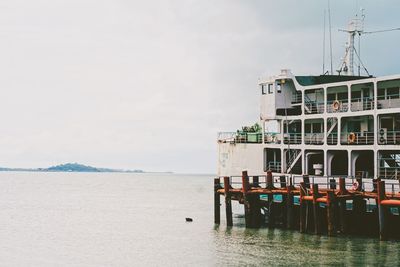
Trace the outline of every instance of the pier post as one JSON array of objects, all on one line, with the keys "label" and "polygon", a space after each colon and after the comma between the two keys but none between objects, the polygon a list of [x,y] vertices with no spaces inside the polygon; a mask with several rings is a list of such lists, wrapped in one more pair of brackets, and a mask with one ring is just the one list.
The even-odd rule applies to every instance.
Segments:
[{"label": "pier post", "polygon": [[289,185],[285,188],[287,188],[287,192],[286,207],[286,213],[287,211],[286,220],[286,225],[288,229],[293,229],[294,221],[294,216],[293,212],[294,206],[293,208],[294,202],[294,201],[292,189],[293,189],[291,185]]},{"label": "pier post", "polygon": [[333,236],[336,235],[335,212],[336,198],[335,194],[333,190],[328,190],[327,193],[327,224],[328,234],[329,236]]},{"label": "pier post", "polygon": [[220,184],[220,178],[215,178],[214,181],[214,223],[216,224],[220,224],[220,195],[218,191],[221,187]]},{"label": "pier post", "polygon": [[272,171],[268,170],[267,172],[266,181],[266,189],[272,190],[275,189],[273,182]]},{"label": "pier post", "polygon": [[313,210],[314,228],[314,233],[316,234],[320,234],[320,230],[319,211],[319,203],[317,202],[318,196],[319,198],[318,184],[314,184],[312,185],[313,195]]},{"label": "pier post", "polygon": [[245,219],[245,223],[246,227],[252,227],[251,222],[252,218],[251,209],[250,203],[248,198],[247,193],[250,188],[249,183],[249,178],[247,172],[248,171],[243,171],[242,174],[242,191],[244,203]]},{"label": "pier post", "polygon": [[304,181],[300,183],[300,232],[303,233],[306,231],[306,202],[303,198],[306,194],[306,189]]},{"label": "pier post", "polygon": [[230,178],[228,177],[224,177],[224,186],[225,198],[225,202],[226,218],[227,226],[233,226],[232,210],[231,197],[231,193],[229,192],[230,188]]},{"label": "pier post", "polygon": [[340,198],[340,196],[342,196],[348,194],[348,191],[346,190],[345,183],[345,178],[339,178],[339,201],[339,215],[340,229],[341,233],[346,233],[347,231],[346,212],[347,209],[346,204],[346,199],[344,198]]},{"label": "pier post", "polygon": [[259,187],[259,176],[253,176],[252,185],[254,187]]},{"label": "pier post", "polygon": [[305,188],[310,188],[310,182],[309,175],[303,175],[303,180]]},{"label": "pier post", "polygon": [[385,199],[385,182],[383,181],[378,181],[377,184],[378,199],[377,199],[379,218],[379,230],[380,240],[385,240],[387,239],[386,232],[386,220],[385,216],[387,212],[385,207],[381,205],[381,201]]},{"label": "pier post", "polygon": [[280,177],[280,187],[282,188],[286,188],[287,184],[286,181],[286,177],[287,176],[283,175],[281,176]]},{"label": "pier post", "polygon": [[352,221],[352,231],[355,233],[359,234],[363,232],[364,230],[364,224],[358,222],[363,222],[365,217],[366,209],[366,201],[360,196],[353,198],[353,202]]},{"label": "pier post", "polygon": [[336,189],[336,180],[332,178],[332,179],[329,180],[329,189]]}]

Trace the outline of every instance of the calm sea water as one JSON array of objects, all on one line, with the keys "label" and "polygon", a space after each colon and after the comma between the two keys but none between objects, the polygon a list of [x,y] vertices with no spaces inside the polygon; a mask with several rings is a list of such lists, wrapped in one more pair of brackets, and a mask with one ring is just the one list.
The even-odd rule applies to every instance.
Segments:
[{"label": "calm sea water", "polygon": [[[196,175],[154,174],[36,173],[19,173],[1,172],[0,177],[0,266],[217,266],[308,265],[378,265],[397,266],[400,261],[400,242],[381,242],[375,239],[363,238],[329,238],[324,236],[302,235],[295,231],[271,230],[266,229],[250,230],[244,228],[241,207],[234,205],[234,228],[227,228],[224,220],[219,227],[213,225],[213,177]],[[194,221],[190,223],[185,222],[185,217],[191,217]]]}]

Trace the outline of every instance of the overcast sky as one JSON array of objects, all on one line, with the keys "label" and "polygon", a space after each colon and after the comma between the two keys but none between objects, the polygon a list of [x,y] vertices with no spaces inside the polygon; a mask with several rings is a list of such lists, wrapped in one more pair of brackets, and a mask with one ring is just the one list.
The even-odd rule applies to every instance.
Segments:
[{"label": "overcast sky", "polygon": [[[0,112],[1,121],[0,142],[0,166],[15,167],[45,167],[61,163],[76,162],[102,167],[198,173],[216,173],[216,137],[218,131],[234,131],[244,125],[255,123],[259,117],[259,99],[257,81],[260,76],[277,74],[281,68],[289,68],[296,74],[321,74],[322,64],[323,14],[328,2],[320,0],[297,1],[237,0],[165,0],[143,1],[120,0],[1,0],[0,5]],[[331,1],[334,68],[338,67],[347,36],[337,30],[345,27],[349,19],[362,7],[366,9],[366,31],[400,27],[400,1],[354,0]],[[364,36],[360,53],[370,73],[380,75],[400,73],[399,51],[400,31]]]}]

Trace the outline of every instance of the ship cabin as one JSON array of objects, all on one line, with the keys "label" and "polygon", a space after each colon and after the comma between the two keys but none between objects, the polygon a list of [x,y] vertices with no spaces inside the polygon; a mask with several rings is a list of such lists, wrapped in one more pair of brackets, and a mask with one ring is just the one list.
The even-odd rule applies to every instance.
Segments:
[{"label": "ship cabin", "polygon": [[332,176],[354,176],[366,178],[400,179],[400,75],[383,77],[323,75],[319,76],[295,76],[288,70],[282,70],[280,75],[259,80],[259,90],[261,98],[260,119],[261,130],[257,133],[258,137],[251,142],[237,142],[237,133],[223,133],[219,134],[219,175],[237,175],[244,168],[256,174],[269,170],[281,174],[301,174]]}]

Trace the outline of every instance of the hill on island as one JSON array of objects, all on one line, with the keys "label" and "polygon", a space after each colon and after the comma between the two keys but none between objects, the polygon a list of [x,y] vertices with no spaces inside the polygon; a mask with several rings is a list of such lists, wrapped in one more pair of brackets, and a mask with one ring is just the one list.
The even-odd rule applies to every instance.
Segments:
[{"label": "hill on island", "polygon": [[123,170],[117,169],[103,168],[99,168],[85,165],[76,163],[65,163],[67,164],[62,164],[45,168],[35,168],[31,169],[23,168],[6,168],[0,167],[0,171],[31,171],[36,172],[34,171],[43,172],[121,172],[138,173],[142,173],[145,171],[139,170]]}]

